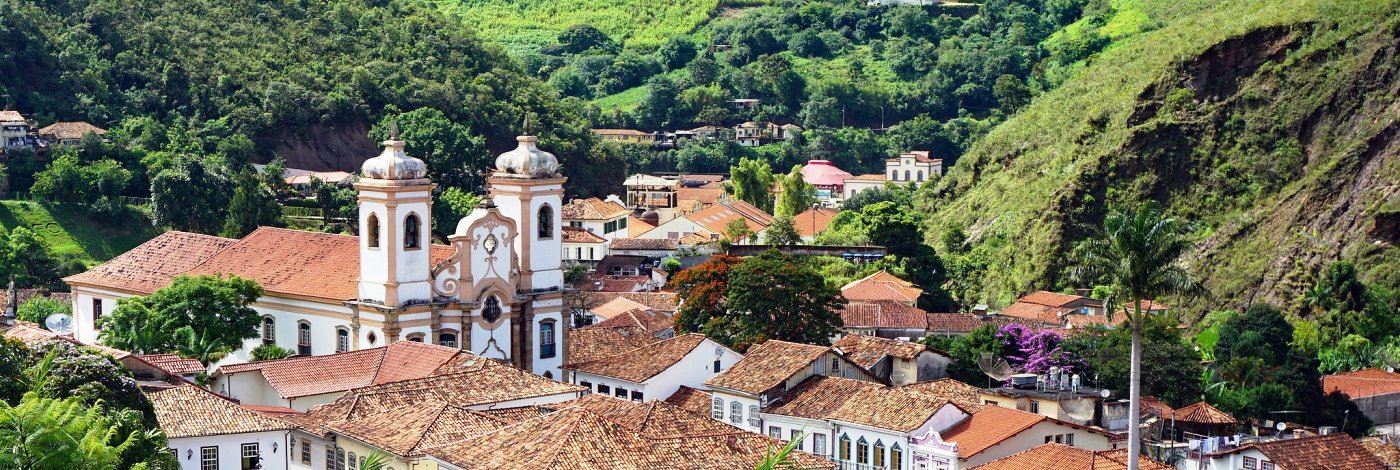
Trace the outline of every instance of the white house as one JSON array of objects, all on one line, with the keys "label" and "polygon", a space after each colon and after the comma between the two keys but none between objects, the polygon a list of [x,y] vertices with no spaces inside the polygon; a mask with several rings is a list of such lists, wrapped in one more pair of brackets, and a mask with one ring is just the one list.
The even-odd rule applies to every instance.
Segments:
[{"label": "white house", "polygon": [[595,393],[636,401],[665,400],[682,386],[694,388],[701,387],[703,383],[731,367],[742,358],[740,354],[700,334],[691,333],[664,340],[599,359],[565,366],[571,370],[570,382],[588,388]]},{"label": "white house", "polygon": [[192,385],[185,385],[169,389],[148,393],[156,418],[168,441],[168,445],[183,470],[207,470],[259,468],[265,470],[283,470],[288,468],[288,437],[294,426],[288,422],[244,408],[233,401]]},{"label": "white house", "polygon": [[833,347],[839,350],[854,362],[864,368],[872,374],[895,385],[902,385],[942,378],[947,375],[946,370],[951,358],[948,354],[915,342],[883,338],[859,334],[849,334],[834,343]]},{"label": "white house", "polygon": [[613,195],[604,200],[596,198],[578,199],[573,199],[563,206],[561,212],[562,220],[566,226],[582,228],[607,240],[627,237],[628,229],[628,217],[631,213],[617,196]]},{"label": "white house", "polygon": [[262,333],[225,359],[224,364],[246,361],[251,348],[271,343],[303,355],[324,354],[377,347],[408,338],[474,352],[547,377],[560,377],[567,352],[563,308],[562,236],[559,217],[565,178],[559,175],[559,163],[553,155],[537,148],[534,136],[520,136],[518,148],[500,155],[488,183],[490,196],[458,224],[449,245],[430,245],[430,203],[434,186],[422,161],[404,154],[405,142],[392,138],[384,143],[383,153],[364,162],[356,188],[359,194],[359,237],[263,227],[239,240],[170,231],[100,266],[64,279],[72,288],[76,339],[91,344],[98,338],[97,318],[113,311],[117,299],[150,293],[169,284],[175,275],[235,275],[257,281],[266,293],[251,306],[263,316]]},{"label": "white house", "polygon": [[884,172],[880,174],[864,174],[845,178],[844,195],[848,199],[865,190],[880,188],[889,183],[901,185],[916,184],[922,184],[943,173],[942,159],[930,157],[930,151],[909,151],[901,154],[897,157],[886,159]]},{"label": "white house", "polygon": [[773,217],[762,210],[744,201],[738,200],[725,200],[693,213],[677,217],[659,225],[636,238],[655,239],[670,239],[679,240],[693,234],[702,234],[717,240],[726,236],[729,226],[736,221],[741,221],[754,238],[761,238],[763,230],[772,224]]},{"label": "white house", "polygon": [[1003,407],[987,405],[972,413],[970,417],[944,430],[929,429],[916,437],[911,446],[916,454],[915,469],[923,462],[928,468],[955,470],[971,468],[1048,443],[1056,443],[1093,451],[1113,450],[1125,443],[1109,432],[1034,414]]},{"label": "white house", "polygon": [[763,127],[752,121],[747,121],[734,127],[735,139],[741,146],[758,146],[762,144],[764,136]]},{"label": "white house", "polygon": [[11,110],[0,110],[0,150],[34,147],[37,143],[31,131],[31,127],[26,119],[20,112]]},{"label": "white house", "polygon": [[1314,469],[1381,470],[1388,468],[1376,456],[1351,437],[1343,433],[1269,441],[1242,445],[1207,455],[1206,470],[1227,470],[1246,469],[1269,470]]},{"label": "white house", "polygon": [[874,381],[878,380],[839,352],[829,347],[787,342],[778,340],[769,340],[751,348],[735,366],[704,383],[708,387],[712,389],[712,402],[711,416],[737,427],[757,432],[764,430],[760,409],[768,405],[769,399],[775,399],[813,375],[838,377]]},{"label": "white house", "polygon": [[420,341],[402,341],[386,346],[319,356],[309,356],[218,366],[210,378],[211,389],[246,404],[284,407],[299,411],[306,411],[316,406],[334,401],[352,389],[385,382],[426,377],[453,360],[471,355],[453,347],[425,344]]},{"label": "white house", "polygon": [[600,236],[583,228],[566,226],[562,228],[563,243],[562,241],[563,257],[564,262],[578,263],[591,266],[606,257],[609,253],[609,242]]}]

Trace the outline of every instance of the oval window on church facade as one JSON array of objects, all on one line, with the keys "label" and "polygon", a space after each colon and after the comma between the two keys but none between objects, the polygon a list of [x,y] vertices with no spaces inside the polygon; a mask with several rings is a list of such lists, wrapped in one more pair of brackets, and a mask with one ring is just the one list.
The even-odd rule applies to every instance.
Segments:
[{"label": "oval window on church facade", "polygon": [[499,300],[493,295],[489,295],[483,303],[482,316],[488,323],[495,323],[502,315],[502,311]]}]

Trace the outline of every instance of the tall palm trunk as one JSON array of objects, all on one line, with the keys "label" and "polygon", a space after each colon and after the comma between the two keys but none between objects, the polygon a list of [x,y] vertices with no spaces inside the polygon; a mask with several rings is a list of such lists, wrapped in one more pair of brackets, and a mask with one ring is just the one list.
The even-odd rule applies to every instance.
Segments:
[{"label": "tall palm trunk", "polygon": [[1141,332],[1140,317],[1141,319],[1140,300],[1134,300],[1134,315],[1131,319],[1132,337],[1130,359],[1130,388],[1129,392],[1130,406],[1128,412],[1129,440],[1128,457],[1128,470],[1137,470],[1139,466],[1140,444],[1140,412]]}]

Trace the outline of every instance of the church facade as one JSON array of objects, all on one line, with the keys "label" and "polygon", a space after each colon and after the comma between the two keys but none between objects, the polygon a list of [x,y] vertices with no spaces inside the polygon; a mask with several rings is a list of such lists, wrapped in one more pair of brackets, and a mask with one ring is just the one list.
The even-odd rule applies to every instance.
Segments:
[{"label": "church facade", "polygon": [[270,343],[303,355],[319,355],[375,347],[398,341],[429,342],[454,347],[506,362],[548,378],[560,378],[567,355],[568,323],[564,317],[561,220],[564,179],[556,156],[537,148],[535,136],[519,136],[518,147],[497,157],[488,192],[481,205],[460,221],[447,246],[430,243],[432,184],[423,161],[404,154],[405,142],[392,138],[384,143],[383,153],[364,162],[358,184],[358,237],[263,227],[238,240],[181,232],[168,232],[94,269],[65,279],[73,289],[74,337],[85,343],[96,343],[101,335],[99,318],[111,313],[119,299],[153,292],[180,275],[234,275],[259,281],[266,294],[251,306],[263,316],[260,333],[222,363],[247,362],[251,349]]}]

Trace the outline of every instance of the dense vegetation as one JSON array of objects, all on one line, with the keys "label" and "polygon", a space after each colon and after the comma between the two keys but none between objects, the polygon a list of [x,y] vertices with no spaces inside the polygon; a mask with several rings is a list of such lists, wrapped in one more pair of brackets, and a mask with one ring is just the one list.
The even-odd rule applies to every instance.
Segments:
[{"label": "dense vegetation", "polygon": [[711,18],[717,12],[720,2],[716,0],[672,0],[645,2],[614,0],[435,0],[438,4],[475,30],[484,38],[500,43],[512,52],[530,51],[553,42],[559,33],[574,25],[586,24],[594,26],[628,46],[647,48],[659,45],[667,38],[688,33]]}]

